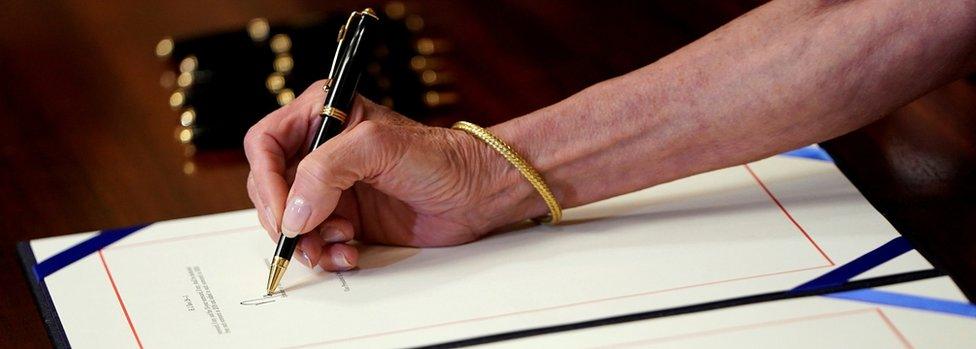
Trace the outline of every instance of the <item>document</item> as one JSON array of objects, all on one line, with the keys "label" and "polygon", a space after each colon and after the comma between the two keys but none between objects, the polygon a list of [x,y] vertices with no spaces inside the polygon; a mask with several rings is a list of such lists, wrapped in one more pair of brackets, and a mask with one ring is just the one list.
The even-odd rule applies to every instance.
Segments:
[{"label": "document", "polygon": [[[378,348],[422,346],[493,334],[790,289],[810,281],[898,237],[898,233],[858,192],[830,162],[777,156],[766,160],[707,173],[566,211],[562,225],[534,226],[499,234],[462,246],[424,249],[388,246],[361,246],[360,268],[335,274],[293,263],[282,282],[282,291],[266,298],[264,288],[273,246],[251,210],[154,223],[45,277],[44,282],[68,342],[75,348],[142,347]],[[503,346],[593,346],[664,341],[669,345],[748,344],[757,339],[821,338],[824,328],[851,331],[852,326],[864,326],[881,339],[870,346],[883,347],[932,339],[934,322],[912,320],[916,310],[892,310],[845,300],[809,297],[494,343]],[[933,268],[918,252],[910,251],[859,276],[865,278]],[[31,240],[30,247],[39,262],[94,236],[95,232]],[[969,331],[958,335],[972,339],[976,324],[972,318],[925,314],[952,324],[939,328]],[[962,297],[948,279],[931,279],[925,291]],[[892,326],[899,328],[899,334],[884,332]],[[716,333],[684,340],[695,333]],[[779,321],[786,325],[763,325]]]}]

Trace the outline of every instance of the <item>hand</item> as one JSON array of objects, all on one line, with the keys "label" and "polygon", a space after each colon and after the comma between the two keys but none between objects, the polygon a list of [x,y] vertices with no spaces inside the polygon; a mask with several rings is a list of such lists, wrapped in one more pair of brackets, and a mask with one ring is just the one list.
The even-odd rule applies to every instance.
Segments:
[{"label": "hand", "polygon": [[244,142],[246,154],[251,167],[247,188],[263,226],[275,242],[280,231],[287,236],[301,235],[295,257],[310,267],[318,265],[327,270],[347,270],[357,266],[358,252],[349,242],[353,240],[385,244],[416,246],[446,246],[474,241],[499,226],[544,213],[545,207],[528,184],[506,160],[475,138],[461,131],[422,125],[358,96],[343,132],[306,156],[312,136],[317,129],[324,96],[320,80],[292,102],[267,116],[249,130]]}]

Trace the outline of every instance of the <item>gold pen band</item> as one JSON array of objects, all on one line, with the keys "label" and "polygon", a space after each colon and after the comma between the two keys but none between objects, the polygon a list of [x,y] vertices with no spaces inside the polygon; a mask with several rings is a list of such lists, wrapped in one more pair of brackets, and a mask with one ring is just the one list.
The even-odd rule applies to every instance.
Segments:
[{"label": "gold pen band", "polygon": [[325,115],[333,117],[339,120],[344,124],[347,120],[347,114],[339,109],[329,106],[324,106],[321,115]]},{"label": "gold pen band", "polygon": [[470,122],[460,121],[455,123],[452,127],[454,129],[462,130],[476,137],[498,152],[515,167],[520,173],[536,190],[545,202],[549,209],[550,214],[546,216],[534,219],[535,221],[550,224],[557,224],[561,219],[562,215],[562,211],[555,197],[539,173],[522,157],[509,146],[487,130]]},{"label": "gold pen band", "polygon": [[284,258],[276,256],[273,261],[270,269],[270,273],[267,286],[267,294],[272,294],[278,287],[283,276],[285,271],[290,263],[290,261]]}]

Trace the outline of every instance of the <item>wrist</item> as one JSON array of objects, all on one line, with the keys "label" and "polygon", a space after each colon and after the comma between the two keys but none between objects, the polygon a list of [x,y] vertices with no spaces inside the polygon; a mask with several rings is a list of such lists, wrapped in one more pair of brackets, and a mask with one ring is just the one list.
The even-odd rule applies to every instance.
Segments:
[{"label": "wrist", "polygon": [[[557,104],[488,128],[490,132],[510,146],[513,150],[523,157],[528,164],[537,171],[549,188],[561,208],[568,208],[578,205],[570,175],[566,170],[568,165],[572,164],[578,156],[573,149],[559,146],[559,144],[565,144],[555,126],[545,119],[554,113],[561,106]],[[520,183],[531,190],[533,202],[539,205],[541,210],[539,215],[528,217],[533,218],[549,213],[546,203],[526,179],[521,177],[517,169],[510,165],[510,170],[524,183]]]},{"label": "wrist", "polygon": [[[471,222],[482,222],[477,230],[486,232],[502,226],[546,215],[549,211],[545,202],[528,180],[499,152],[477,137],[462,130],[451,130],[458,142],[458,148],[463,150],[463,157],[466,161],[466,177],[471,178],[467,187],[473,190],[469,195],[473,197],[473,217],[469,217]],[[504,143],[508,141],[499,137]],[[513,147],[516,152],[521,151]]]}]

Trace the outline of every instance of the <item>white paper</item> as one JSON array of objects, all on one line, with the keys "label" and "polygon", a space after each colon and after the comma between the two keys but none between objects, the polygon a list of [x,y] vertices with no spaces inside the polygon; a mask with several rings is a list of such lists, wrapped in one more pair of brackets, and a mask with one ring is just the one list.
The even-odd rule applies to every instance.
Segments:
[{"label": "white paper", "polygon": [[[422,249],[368,245],[361,250],[361,269],[340,274],[309,270],[295,262],[282,281],[287,296],[261,305],[241,305],[242,301],[260,302],[267,275],[267,262],[275,246],[261,229],[252,210],[156,223],[47,277],[46,282],[70,342],[77,348],[116,346],[172,347],[403,347],[437,343],[488,334],[788,289],[814,278],[899,236],[831,163],[774,156],[763,161],[703,174],[565,212],[565,222],[557,227],[542,226],[501,234],[459,247]],[[866,277],[931,268],[914,250],[865,274]],[[38,262],[86,238],[82,234],[31,241]]]}]

